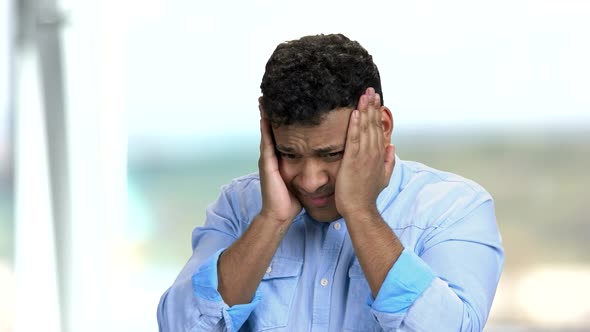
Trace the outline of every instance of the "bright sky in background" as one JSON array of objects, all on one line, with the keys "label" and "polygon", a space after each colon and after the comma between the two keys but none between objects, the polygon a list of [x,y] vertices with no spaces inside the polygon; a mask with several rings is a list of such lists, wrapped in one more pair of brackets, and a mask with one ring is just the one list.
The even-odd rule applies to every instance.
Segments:
[{"label": "bright sky in background", "polygon": [[0,1],[0,72],[0,128],[2,128],[2,120],[7,110],[7,102],[8,104],[7,94],[9,74],[8,68],[9,62],[8,58],[9,40],[8,24],[9,20],[8,9],[8,4],[4,1]]},{"label": "bright sky in background", "polygon": [[[123,103],[126,111],[130,139],[147,138],[182,140],[206,136],[258,135],[257,98],[260,94],[259,86],[266,61],[278,43],[310,34],[340,32],[360,42],[373,56],[381,71],[386,105],[392,109],[397,128],[436,129],[522,128],[557,126],[590,127],[590,1],[541,1],[505,0],[489,2],[471,1],[374,1],[367,3],[348,1],[238,1],[132,0],[124,2],[112,0],[79,2],[68,0],[61,3],[70,14],[66,33],[70,35],[70,47],[79,49],[66,63],[78,68],[92,67],[105,82],[90,82],[85,86],[69,86],[70,93],[90,94],[95,85],[114,90],[100,93],[107,98],[112,94]],[[86,39],[87,48],[72,44],[72,34],[80,41]]]},{"label": "bright sky in background", "polygon": [[10,42],[8,27],[10,20],[8,13],[9,4],[1,0],[0,1],[0,81],[0,175],[5,165],[4,163],[7,158],[8,145],[6,141],[7,140],[8,120],[8,110],[9,104],[8,93],[9,76],[11,73],[9,70],[9,58],[8,53]]}]

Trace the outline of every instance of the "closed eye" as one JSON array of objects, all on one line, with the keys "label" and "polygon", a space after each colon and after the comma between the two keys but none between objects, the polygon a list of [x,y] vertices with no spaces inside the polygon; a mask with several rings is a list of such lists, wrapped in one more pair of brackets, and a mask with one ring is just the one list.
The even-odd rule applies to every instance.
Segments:
[{"label": "closed eye", "polygon": [[289,153],[278,151],[278,153],[281,158],[288,159],[296,159],[297,157],[297,155],[293,153]]},{"label": "closed eye", "polygon": [[338,160],[341,158],[342,158],[344,151],[337,151],[335,152],[326,153],[323,157],[326,159],[331,160]]}]

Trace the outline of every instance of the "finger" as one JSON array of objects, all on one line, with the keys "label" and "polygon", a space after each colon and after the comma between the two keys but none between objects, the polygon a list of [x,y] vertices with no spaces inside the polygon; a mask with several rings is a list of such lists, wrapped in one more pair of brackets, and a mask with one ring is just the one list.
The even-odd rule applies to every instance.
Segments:
[{"label": "finger", "polygon": [[374,111],[375,118],[374,116],[375,125],[381,129],[381,132],[383,128],[382,121],[382,115],[381,98],[380,96],[377,92],[374,97],[374,103],[375,113]]},{"label": "finger", "polygon": [[379,107],[380,103],[378,94],[376,94],[373,88],[367,88],[368,100],[368,119],[369,123],[368,136],[368,144],[367,148],[371,151],[376,152],[380,160],[383,160],[382,128],[380,116],[380,111]]},{"label": "finger", "polygon": [[260,120],[261,137],[260,148],[260,161],[265,165],[270,164],[266,161],[275,157],[274,146],[271,135],[272,135],[270,127],[270,122],[264,116]]},{"label": "finger", "polygon": [[361,130],[360,135],[360,144],[359,146],[360,150],[359,154],[365,155],[370,158],[374,158],[376,150],[375,150],[375,131],[373,119],[373,115],[374,109],[373,105],[374,101],[374,95],[370,89],[368,89],[367,94],[363,96],[366,101],[366,106],[365,111],[360,113],[360,126]]},{"label": "finger", "polygon": [[360,132],[359,128],[360,116],[360,110],[353,110],[350,116],[347,134],[347,138],[345,148],[345,153],[344,151],[345,156],[350,156],[354,157],[358,155],[360,144]]},{"label": "finger", "polygon": [[371,117],[370,119],[372,120],[372,118],[375,108],[375,96],[376,96],[375,92],[373,88],[368,88],[366,92],[367,100],[367,111]]},{"label": "finger", "polygon": [[376,144],[372,147],[380,151],[384,145],[384,136],[382,118],[382,114],[380,98],[380,94],[374,93],[373,104],[374,108],[373,112],[372,123],[374,124],[373,128],[375,129],[372,138],[374,139],[372,143]]},{"label": "finger", "polygon": [[262,156],[265,145],[266,139],[266,133],[267,129],[264,127],[266,127],[266,123],[261,113],[260,122],[260,135],[261,133],[260,140],[260,153]]},{"label": "finger", "polygon": [[359,127],[361,134],[365,133],[368,128],[369,120],[368,114],[369,110],[369,97],[366,93],[360,97],[358,110],[359,112]]},{"label": "finger", "polygon": [[369,111],[368,110],[368,96],[366,93],[360,96],[359,101],[357,109],[358,109],[360,113]]},{"label": "finger", "polygon": [[382,105],[381,104],[381,98],[379,93],[375,93],[375,106],[378,110]]},{"label": "finger", "polygon": [[373,104],[375,112],[374,113],[374,121],[375,125],[381,129],[381,132],[383,127],[382,124],[382,117],[381,104],[380,95],[376,92],[374,96],[374,100]]}]

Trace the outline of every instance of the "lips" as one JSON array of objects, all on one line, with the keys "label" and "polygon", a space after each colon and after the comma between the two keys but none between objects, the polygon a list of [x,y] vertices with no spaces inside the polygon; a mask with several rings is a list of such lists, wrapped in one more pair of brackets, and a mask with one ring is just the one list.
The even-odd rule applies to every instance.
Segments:
[{"label": "lips", "polygon": [[330,202],[330,201],[333,196],[333,194],[327,194],[329,195],[317,196],[304,196],[305,200],[310,203],[308,204],[315,207],[322,207],[327,206]]}]

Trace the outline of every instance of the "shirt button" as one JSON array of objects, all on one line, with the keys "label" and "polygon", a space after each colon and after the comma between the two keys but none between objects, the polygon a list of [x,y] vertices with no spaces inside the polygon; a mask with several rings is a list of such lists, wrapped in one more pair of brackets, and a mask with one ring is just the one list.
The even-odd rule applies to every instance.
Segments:
[{"label": "shirt button", "polygon": [[326,286],[328,285],[328,280],[324,278],[322,280],[321,278],[320,284],[325,287]]},{"label": "shirt button", "polygon": [[272,271],[272,267],[270,266],[266,269],[266,273],[270,273]]},{"label": "shirt button", "polygon": [[339,222],[335,222],[333,227],[335,228],[333,229],[339,230],[341,228],[341,224]]}]

